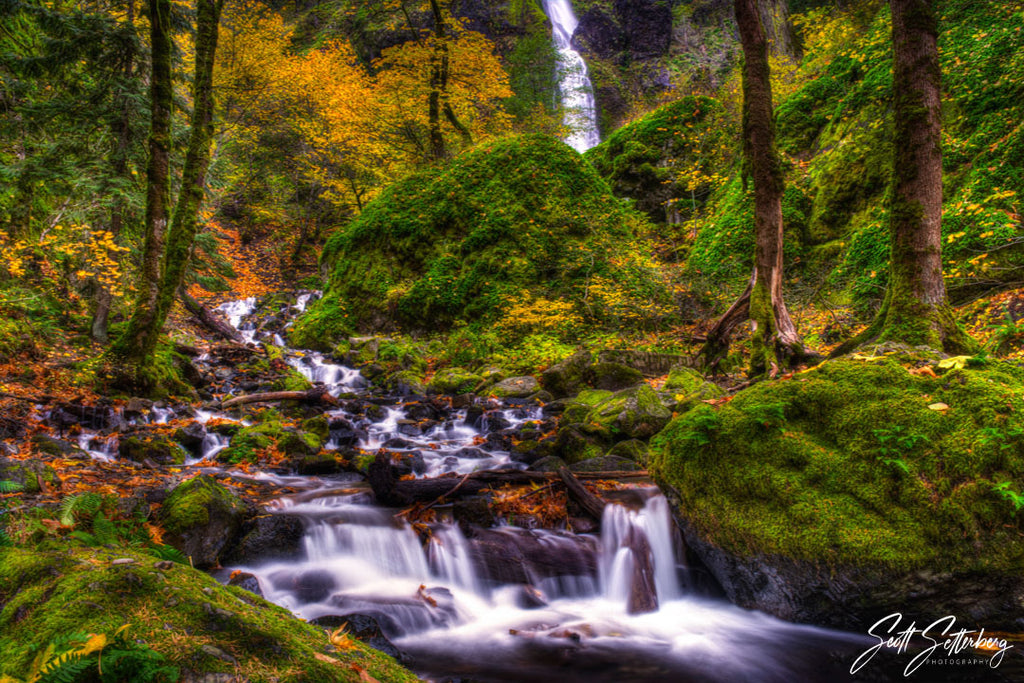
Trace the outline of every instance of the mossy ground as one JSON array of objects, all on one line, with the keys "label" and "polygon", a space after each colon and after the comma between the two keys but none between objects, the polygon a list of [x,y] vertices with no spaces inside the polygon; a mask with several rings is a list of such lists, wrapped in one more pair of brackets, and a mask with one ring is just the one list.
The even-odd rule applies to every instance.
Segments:
[{"label": "mossy ground", "polygon": [[[157,569],[155,557],[128,550],[84,549],[53,543],[37,547],[0,550],[0,675],[25,676],[36,653],[59,636],[82,632],[111,634],[127,623],[129,637],[160,653],[181,670],[196,674],[227,673],[249,681],[366,681],[363,671],[382,682],[418,680],[390,658],[353,640],[350,649],[339,651],[330,645],[325,633],[293,617],[289,612],[241,589],[223,586],[206,574],[176,563],[171,569]],[[111,564],[117,558],[131,558],[130,564]]]},{"label": "mossy ground", "polygon": [[720,407],[702,406],[679,417],[651,442],[651,469],[659,481],[679,495],[679,511],[716,544],[743,557],[772,553],[821,563],[910,568],[1019,571],[1024,565],[1021,519],[1016,510],[1024,478],[1024,370],[1004,363],[944,371],[938,376],[910,372],[917,364],[897,355],[869,360],[847,359],[832,361],[790,379],[759,383]]}]

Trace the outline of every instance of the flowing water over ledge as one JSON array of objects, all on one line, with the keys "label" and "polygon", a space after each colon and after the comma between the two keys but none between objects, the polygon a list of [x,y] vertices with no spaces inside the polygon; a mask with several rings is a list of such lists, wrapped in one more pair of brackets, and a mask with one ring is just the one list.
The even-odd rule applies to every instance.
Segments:
[{"label": "flowing water over ledge", "polygon": [[[377,506],[359,475],[314,476],[246,475],[289,487],[296,492],[272,501],[267,512],[299,519],[304,530],[300,550],[292,556],[224,569],[252,573],[265,597],[306,619],[333,626],[350,620],[375,623],[407,667],[432,680],[513,681],[826,681],[844,673],[867,638],[781,621],[701,594],[691,587],[680,538],[665,498],[653,487],[641,491],[632,509],[613,503],[605,508],[599,534],[576,534],[562,530],[460,527],[440,505],[438,521],[415,528],[396,516],[397,510]],[[347,413],[344,407],[327,412],[332,428],[328,449],[350,444],[371,452],[386,445],[389,451],[417,455],[412,471],[416,477],[524,467],[504,451],[479,447],[488,433],[542,419],[539,407],[489,404],[488,418],[468,421],[466,408],[449,412],[425,431],[413,429],[404,398],[375,395],[358,370],[337,363],[322,354],[284,347],[284,359],[312,381],[322,383],[334,395],[357,395],[381,406],[374,418]],[[261,330],[253,315],[259,302],[251,299],[224,304],[219,309],[251,344],[282,343],[281,333]],[[110,459],[117,454],[117,435],[101,436],[87,430],[78,438],[95,459]],[[229,436],[203,429],[191,466],[230,445]],[[129,425],[160,424],[179,417],[172,408],[154,406],[148,413],[124,415]],[[191,418],[199,425],[233,417],[207,410],[194,410]],[[298,314],[314,294],[302,294],[289,313]]]},{"label": "flowing water over ledge", "polygon": [[572,130],[564,142],[581,153],[598,145],[600,141],[593,88],[585,61],[572,45],[572,37],[578,25],[570,0],[544,0],[543,7],[552,24],[552,38],[558,54],[558,73],[559,89],[564,115],[563,124]]}]

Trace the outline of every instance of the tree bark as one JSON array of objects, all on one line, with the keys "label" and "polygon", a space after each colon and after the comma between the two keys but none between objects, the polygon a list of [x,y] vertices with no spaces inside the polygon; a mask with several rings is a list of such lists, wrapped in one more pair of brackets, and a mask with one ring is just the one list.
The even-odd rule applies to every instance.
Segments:
[{"label": "tree bark", "polygon": [[938,29],[932,0],[890,0],[894,54],[894,161],[890,192],[889,222],[890,236],[889,281],[885,299],[876,319],[865,331],[833,352],[835,356],[872,341],[889,341],[928,346],[953,353],[973,352],[977,345],[957,324],[947,300],[942,269],[941,244],[942,180],[941,127],[941,77],[937,46]]},{"label": "tree bark", "polygon": [[111,350],[112,355],[129,366],[141,366],[155,348],[155,336],[149,333],[154,326],[161,273],[161,260],[170,211],[170,171],[171,125],[173,101],[171,14],[171,0],[149,0],[151,59],[150,93],[151,119],[148,147],[146,229],[138,293],[127,329]]},{"label": "tree bark", "polygon": [[752,353],[750,375],[775,375],[782,365],[794,365],[811,355],[804,346],[791,319],[782,295],[783,261],[783,224],[781,202],[785,183],[776,146],[767,37],[760,18],[758,0],[735,0],[735,11],[744,53],[743,76],[743,138],[745,165],[744,175],[753,177],[755,204],[755,263],[751,280],[746,290],[712,330],[701,353],[708,365],[717,364],[728,348],[731,331],[748,316],[752,324]]},{"label": "tree bark", "polygon": [[[195,74],[193,84],[193,107],[189,144],[184,165],[181,189],[164,248],[163,227],[159,231],[162,256],[156,251],[157,268],[153,271],[147,233],[147,248],[144,266],[145,291],[131,320],[124,339],[118,341],[119,355],[130,365],[141,368],[152,355],[165,321],[184,278],[198,224],[198,214],[204,195],[206,174],[210,159],[210,148],[213,136],[213,72],[223,0],[197,0],[197,30],[195,52]],[[168,0],[150,0],[156,5]],[[152,234],[157,234],[154,223]],[[166,213],[163,222],[166,227]]]},{"label": "tree bark", "polygon": [[304,391],[280,391],[252,394],[235,397],[225,401],[220,406],[221,410],[236,406],[253,403],[261,403],[288,400],[293,400],[313,404],[321,403],[336,404],[336,400],[324,387],[317,387]]}]

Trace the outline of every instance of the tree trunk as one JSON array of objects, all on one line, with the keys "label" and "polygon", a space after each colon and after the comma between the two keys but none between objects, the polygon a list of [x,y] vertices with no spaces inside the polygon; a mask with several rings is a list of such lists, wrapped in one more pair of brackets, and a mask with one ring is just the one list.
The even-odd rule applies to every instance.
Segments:
[{"label": "tree trunk", "polygon": [[834,356],[871,341],[892,341],[916,345],[924,345],[954,353],[970,352],[977,345],[957,324],[947,301],[942,270],[941,244],[942,179],[941,132],[941,80],[937,46],[937,24],[932,0],[890,0],[894,54],[894,160],[889,212],[890,244],[889,279],[886,297],[876,319],[868,329],[836,350]]},{"label": "tree trunk", "polygon": [[752,322],[752,342],[751,375],[776,374],[781,365],[793,365],[809,356],[791,320],[782,295],[783,259],[783,225],[781,205],[784,183],[780,161],[776,148],[767,39],[761,19],[757,0],[735,0],[735,11],[744,53],[743,78],[743,137],[745,164],[744,174],[753,176],[755,203],[755,264],[751,281],[739,299],[713,328],[701,353],[706,362],[717,363],[727,350],[730,332],[746,317]]},{"label": "tree trunk", "polygon": [[110,353],[120,362],[126,364],[130,375],[132,367],[140,367],[155,348],[156,336],[151,333],[155,320],[161,273],[161,260],[170,210],[170,162],[173,89],[171,62],[172,39],[171,34],[171,0],[149,0],[151,59],[150,93],[151,119],[148,147],[146,229],[138,293],[127,329],[111,349]]},{"label": "tree trunk", "polygon": [[[223,0],[197,0],[197,29],[195,53],[195,73],[193,85],[193,107],[189,144],[183,169],[182,182],[172,224],[167,232],[166,248],[159,265],[154,287],[146,287],[146,306],[137,308],[129,324],[126,352],[120,353],[128,363],[141,367],[153,353],[162,328],[184,278],[198,223],[198,213],[204,195],[206,173],[210,159],[210,147],[213,135],[213,72]],[[143,266],[148,285],[152,275],[148,262]],[[166,0],[151,0],[158,4]],[[151,256],[147,248],[146,259]]]}]

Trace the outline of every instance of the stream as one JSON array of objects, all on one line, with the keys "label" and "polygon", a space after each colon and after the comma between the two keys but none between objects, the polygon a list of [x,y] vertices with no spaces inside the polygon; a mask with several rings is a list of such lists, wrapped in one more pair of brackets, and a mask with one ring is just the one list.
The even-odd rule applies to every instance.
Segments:
[{"label": "stream", "polygon": [[[463,531],[443,505],[427,534],[394,517],[397,510],[377,506],[359,474],[307,476],[233,472],[234,476],[267,480],[295,491],[270,502],[268,513],[300,517],[304,531],[299,554],[223,569],[223,578],[235,569],[254,575],[264,597],[321,626],[370,623],[386,640],[386,649],[428,680],[503,681],[827,681],[848,668],[852,653],[864,647],[864,637],[781,621],[762,613],[742,609],[694,590],[668,503],[655,486],[639,489],[632,505],[607,504],[598,534],[500,525]],[[382,447],[412,456],[412,475],[426,477],[488,469],[523,469],[506,451],[481,447],[491,432],[540,420],[541,408],[507,401],[468,421],[468,408],[454,409],[426,429],[409,427],[410,398],[375,394],[360,372],[317,353],[283,347],[286,362],[335,395],[367,397],[381,407],[374,420],[340,408],[326,412],[332,426],[328,450],[348,443],[371,453]],[[252,344],[282,343],[285,326],[276,332],[262,331],[251,318],[258,301],[249,299],[222,304],[218,309]],[[116,458],[116,434],[106,438],[84,429],[78,441],[96,459]],[[230,443],[229,437],[206,429],[188,467],[214,455]],[[654,580],[645,588],[657,605],[654,612],[630,614],[638,570]],[[175,409],[155,406],[146,414],[127,417],[130,424],[163,423],[175,417]],[[225,414],[193,409],[194,423],[233,419]],[[304,293],[292,304],[289,316],[300,314],[314,294]]]}]

